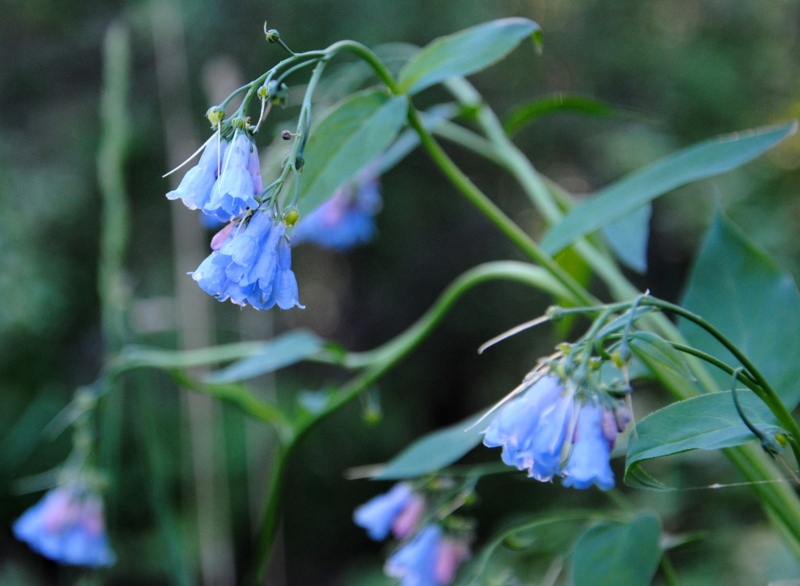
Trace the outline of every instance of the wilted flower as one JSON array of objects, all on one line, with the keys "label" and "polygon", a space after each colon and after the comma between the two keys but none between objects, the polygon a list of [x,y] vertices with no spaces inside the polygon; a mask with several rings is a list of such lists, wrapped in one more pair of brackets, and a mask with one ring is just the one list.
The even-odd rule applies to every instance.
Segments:
[{"label": "wilted flower", "polygon": [[374,217],[381,207],[378,179],[373,170],[369,168],[352,183],[344,186],[337,190],[332,197],[298,222],[293,240],[296,243],[305,241],[314,243],[325,248],[343,251],[372,240],[376,231]]},{"label": "wilted flower", "polygon": [[564,485],[584,489],[594,484],[605,491],[614,486],[614,477],[609,464],[610,453],[618,431],[627,424],[627,419],[617,424],[613,410],[608,410],[586,399],[576,397],[556,375],[547,374],[537,379],[524,393],[503,405],[484,433],[484,444],[490,447],[503,447],[502,458],[506,464],[528,471],[529,476],[541,481],[549,481],[556,475],[566,476]]},{"label": "wilted flower", "polygon": [[300,307],[296,277],[291,269],[291,251],[283,223],[269,211],[258,210],[248,219],[225,227],[212,241],[213,251],[191,275],[204,291],[222,301],[229,299],[234,303],[243,306],[248,304],[257,309],[267,309],[277,305],[282,309]]},{"label": "wilted flower", "polygon": [[458,566],[469,557],[469,549],[465,541],[444,536],[441,527],[435,523],[426,526],[411,540],[401,547],[388,558],[384,570],[389,577],[400,579],[401,586],[443,586],[451,583],[455,576]]},{"label": "wilted flower", "polygon": [[391,529],[397,538],[405,538],[412,532],[421,517],[424,510],[425,502],[422,496],[415,492],[409,483],[398,483],[388,492],[377,496],[355,510],[354,515],[354,521],[357,525],[366,529],[370,537],[375,540],[382,540],[386,538]]},{"label": "wilted flower", "polygon": [[60,563],[92,567],[113,565],[117,559],[109,545],[105,528],[102,502],[99,496],[83,487],[74,485],[52,489],[35,505],[26,511],[13,525],[13,531],[17,538],[28,543],[31,548],[44,556]]}]

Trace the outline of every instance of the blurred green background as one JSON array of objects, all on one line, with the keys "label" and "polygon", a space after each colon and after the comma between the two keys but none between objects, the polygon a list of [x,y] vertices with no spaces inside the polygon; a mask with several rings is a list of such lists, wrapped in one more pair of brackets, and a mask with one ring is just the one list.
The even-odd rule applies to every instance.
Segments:
[{"label": "blurred green background", "polygon": [[[205,255],[208,239],[195,216],[163,196],[171,184],[160,176],[191,153],[207,136],[206,108],[284,57],[262,37],[264,19],[297,51],[317,49],[348,37],[372,46],[389,42],[428,43],[431,39],[489,19],[513,15],[534,18],[544,30],[544,53],[539,57],[529,43],[473,81],[501,117],[528,100],[558,93],[580,93],[611,105],[615,113],[600,117],[563,113],[537,120],[514,137],[539,170],[576,194],[585,194],[682,146],[716,135],[800,116],[800,4],[790,0],[761,2],[658,0],[398,1],[376,0],[274,2],[6,0],[0,29],[0,301],[0,584],[73,584],[89,578],[38,557],[11,536],[10,523],[40,497],[20,481],[59,465],[70,451],[69,437],[45,438],[41,431],[68,401],[76,386],[94,381],[103,361],[96,284],[101,205],[96,176],[103,37],[112,21],[128,25],[132,42],[131,132],[126,171],[132,218],[127,278],[132,341],[171,348],[268,337],[301,326],[354,350],[374,348],[412,323],[457,274],[482,261],[521,257],[483,217],[458,196],[421,152],[384,176],[379,240],[346,256],[298,247],[293,260],[306,310],[258,312],[212,301],[186,276]],[[346,408],[307,437],[290,468],[282,532],[267,584],[381,584],[382,548],[351,523],[352,508],[389,486],[344,478],[345,469],[386,460],[424,432],[458,421],[504,395],[560,338],[545,328],[518,336],[478,358],[474,351],[487,338],[542,313],[551,300],[515,284],[485,284],[462,299],[436,332],[386,377],[369,397],[380,400],[381,421],[367,422],[368,401]],[[272,437],[232,408],[189,396],[157,373],[129,377],[116,400],[118,424],[106,413],[100,457],[113,483],[107,499],[110,533],[120,563],[96,579],[112,584],[235,584],[252,558],[251,536],[269,478]],[[648,273],[632,280],[658,296],[678,300],[685,274],[715,208],[720,207],[797,277],[800,272],[800,141],[796,137],[738,172],[682,189],[657,201],[651,227]],[[749,584],[787,577],[794,569],[747,488],[657,495],[625,492],[632,503],[662,512],[666,528],[677,533],[706,532],[705,539],[676,553],[678,572],[687,584]],[[607,497],[502,475],[479,484],[479,538],[485,540],[504,520],[560,507],[613,505]],[[538,234],[543,228],[518,187],[495,167],[465,151],[447,146],[457,163],[525,229]],[[278,401],[346,379],[332,368],[301,366],[255,382],[254,391]],[[739,480],[719,453],[671,461],[662,472],[675,484],[700,485]],[[298,90],[293,88],[289,107],[272,115],[258,142],[263,147],[297,114]],[[664,401],[658,389],[642,387],[635,392],[638,416]],[[446,97],[435,88],[416,98],[420,107]],[[479,448],[471,459],[489,461],[500,454]]]}]

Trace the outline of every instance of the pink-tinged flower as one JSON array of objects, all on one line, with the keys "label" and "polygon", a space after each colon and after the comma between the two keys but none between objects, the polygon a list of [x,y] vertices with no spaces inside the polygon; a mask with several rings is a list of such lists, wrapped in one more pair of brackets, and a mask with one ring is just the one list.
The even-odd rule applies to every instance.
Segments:
[{"label": "pink-tinged flower", "polygon": [[392,525],[392,532],[397,539],[404,539],[411,535],[418,526],[421,519],[425,511],[426,505],[425,500],[420,494],[413,492],[409,498],[405,506],[397,516]]},{"label": "pink-tinged flower", "polygon": [[446,586],[454,581],[459,565],[469,558],[469,549],[466,541],[444,535],[440,525],[430,524],[421,529],[414,538],[403,545],[390,556],[386,563],[384,570],[387,576],[399,579],[401,586]]},{"label": "pink-tinged flower", "polygon": [[413,490],[409,483],[398,483],[388,492],[377,496],[359,507],[354,512],[354,522],[359,526],[367,530],[368,535],[374,540],[382,540],[386,538],[391,530],[399,538],[404,538],[410,534],[416,526],[424,511],[425,503],[423,498]]},{"label": "pink-tinged flower", "polygon": [[448,537],[444,537],[440,543],[438,554],[435,566],[434,573],[437,584],[442,585],[450,584],[454,580],[459,566],[470,558],[470,550],[469,545],[465,540]]},{"label": "pink-tinged flower", "polygon": [[74,485],[55,488],[50,491],[35,505],[26,511],[13,525],[13,530],[16,537],[25,542],[34,550],[42,555],[60,563],[92,567],[114,565],[116,557],[109,545],[105,528],[102,502],[99,496],[83,487]]},{"label": "pink-tinged flower", "polygon": [[294,243],[310,242],[329,249],[344,251],[365,243],[372,239],[376,232],[374,217],[381,207],[378,179],[371,166],[351,184],[347,184],[335,192],[332,197],[299,221],[293,239]]}]

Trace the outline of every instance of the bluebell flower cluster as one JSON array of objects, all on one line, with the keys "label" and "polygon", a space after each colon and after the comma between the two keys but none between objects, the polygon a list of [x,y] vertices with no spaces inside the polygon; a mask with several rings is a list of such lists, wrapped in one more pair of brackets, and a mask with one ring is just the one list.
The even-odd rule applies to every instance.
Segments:
[{"label": "bluebell flower cluster", "polygon": [[105,528],[102,500],[99,496],[81,486],[73,485],[52,489],[35,505],[26,511],[13,525],[14,534],[19,539],[26,542],[34,550],[42,555],[59,563],[91,567],[107,566],[115,564],[116,557],[109,544]]},{"label": "bluebell flower cluster", "polygon": [[260,173],[260,166],[257,149],[245,131],[237,130],[230,141],[220,137],[219,132],[214,135],[206,145],[197,165],[188,171],[177,188],[166,195],[170,199],[181,199],[189,209],[199,209],[209,216],[223,222],[243,217],[248,211],[256,209],[259,204],[256,198],[263,189],[263,183]]},{"label": "bluebell flower cluster", "polygon": [[399,579],[401,586],[443,586],[451,583],[455,577],[459,565],[470,557],[469,545],[466,540],[445,535],[440,525],[436,523],[422,524],[426,506],[425,498],[407,482],[397,483],[389,492],[377,496],[355,510],[354,519],[356,524],[366,529],[369,536],[376,541],[386,539],[390,533],[404,542],[388,559],[385,566],[385,573],[390,577]]},{"label": "bluebell flower cluster", "polygon": [[610,463],[610,455],[618,433],[627,425],[629,417],[625,408],[603,406],[593,397],[580,398],[556,375],[546,374],[539,378],[521,395],[504,404],[484,432],[484,444],[489,447],[503,447],[502,460],[506,464],[528,472],[529,476],[541,481],[550,481],[555,476],[563,476],[565,486],[585,489],[595,485],[604,490],[612,488],[615,482]]},{"label": "bluebell flower cluster", "polygon": [[224,228],[212,241],[212,252],[191,275],[203,290],[221,301],[229,300],[238,305],[249,305],[260,310],[271,308],[276,305],[282,309],[302,306],[299,301],[297,282],[291,267],[291,250],[283,222],[270,211],[260,209],[242,220],[233,222]]},{"label": "bluebell flower cluster", "polygon": [[371,240],[377,234],[374,217],[380,209],[381,203],[378,178],[373,169],[369,168],[352,183],[344,186],[335,192],[331,198],[300,220],[297,224],[293,239],[295,243],[310,242],[324,248],[341,251],[345,251]]}]

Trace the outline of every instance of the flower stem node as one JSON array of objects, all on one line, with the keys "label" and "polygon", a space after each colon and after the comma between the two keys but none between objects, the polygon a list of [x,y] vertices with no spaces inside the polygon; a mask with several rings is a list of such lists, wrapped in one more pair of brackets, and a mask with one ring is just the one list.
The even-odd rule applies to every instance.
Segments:
[{"label": "flower stem node", "polygon": [[220,124],[224,117],[225,113],[224,109],[218,106],[213,106],[206,111],[206,116],[211,124],[212,128],[217,128]]}]

